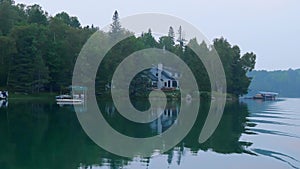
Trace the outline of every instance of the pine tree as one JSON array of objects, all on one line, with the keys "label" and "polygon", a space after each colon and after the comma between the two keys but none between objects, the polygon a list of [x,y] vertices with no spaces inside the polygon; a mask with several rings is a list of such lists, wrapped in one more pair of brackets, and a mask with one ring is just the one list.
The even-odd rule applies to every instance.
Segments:
[{"label": "pine tree", "polygon": [[178,32],[179,37],[178,37],[177,41],[179,42],[181,49],[184,45],[185,40],[186,41],[183,36],[183,33],[182,28],[180,25]]},{"label": "pine tree", "polygon": [[172,26],[170,26],[169,29],[168,36],[172,38],[173,41],[175,37],[175,35],[174,30]]},{"label": "pine tree", "polygon": [[45,89],[45,85],[49,83],[49,78],[50,80],[48,67],[46,67],[45,63],[42,57],[38,54],[34,59],[33,66],[34,66],[33,75],[33,80],[31,85],[32,87],[32,91],[38,93],[43,90]]},{"label": "pine tree", "polygon": [[9,34],[10,31],[13,26],[14,16],[13,6],[14,2],[10,0],[1,0],[0,3],[0,35],[5,35]]},{"label": "pine tree", "polygon": [[117,9],[114,13],[113,17],[112,20],[113,18],[113,23],[111,25],[111,29],[110,33],[112,34],[116,34],[121,31],[122,27],[121,29],[121,25],[119,19],[119,15],[117,11]]}]

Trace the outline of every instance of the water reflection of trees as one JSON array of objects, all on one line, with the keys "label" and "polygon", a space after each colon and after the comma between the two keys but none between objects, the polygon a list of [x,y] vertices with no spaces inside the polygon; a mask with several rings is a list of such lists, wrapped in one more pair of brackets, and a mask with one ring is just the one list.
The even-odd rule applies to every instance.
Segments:
[{"label": "water reflection of trees", "polygon": [[232,103],[226,105],[222,118],[216,130],[212,136],[203,144],[199,144],[195,138],[198,138],[199,133],[200,133],[206,117],[209,106],[208,104],[204,105],[201,105],[200,115],[198,117],[197,122],[194,126],[192,130],[189,134],[183,141],[185,143],[185,147],[189,147],[192,151],[196,153],[197,151],[202,150],[206,151],[209,149],[216,152],[224,154],[233,153],[241,153],[245,152],[244,147],[252,144],[250,143],[242,142],[238,139],[242,136],[240,135],[245,131],[245,127],[247,124],[246,118],[249,114],[247,108],[247,106],[243,104],[238,104]]},{"label": "water reflection of trees", "polygon": [[[187,149],[196,155],[200,151],[206,151],[210,150],[215,152],[224,154],[239,153],[247,153],[253,155],[255,154],[247,150],[247,147],[251,146],[252,143],[239,140],[241,136],[245,132],[248,125],[252,126],[253,124],[246,119],[249,115],[248,109],[246,104],[241,103],[239,104],[235,103],[227,104],[222,118],[218,127],[210,139],[208,139],[205,143],[201,144],[198,143],[198,138],[205,121],[209,108],[210,104],[203,102],[201,105],[198,117],[196,123],[192,129],[186,137],[179,143],[177,147],[165,153],[168,156],[167,159],[170,164],[174,160],[173,157],[176,153],[176,163],[180,164],[182,154]],[[175,102],[169,102],[161,117],[157,120],[149,124],[150,128],[157,134],[163,132],[168,129],[172,125],[177,125],[177,116],[179,112],[180,106]],[[117,110],[114,107],[112,103],[106,103],[105,108],[108,117],[114,117],[118,116]],[[151,131],[150,129],[144,128],[143,133]],[[136,102],[136,107],[140,109],[144,109]],[[160,110],[158,107],[157,109],[159,112]]]},{"label": "water reflection of trees", "polygon": [[[240,141],[240,137],[245,131],[245,129],[248,123],[246,118],[249,114],[246,104],[240,104],[232,103],[226,105],[224,113],[220,122],[216,130],[213,134],[205,143],[201,144],[198,142],[198,138],[205,121],[209,107],[209,103],[201,103],[200,113],[199,114],[196,123],[185,139],[180,142],[178,146],[171,150],[165,153],[168,155],[168,161],[170,164],[174,160],[178,164],[180,164],[181,156],[185,153],[183,152],[187,150],[196,155],[200,151],[212,151],[223,154],[242,153],[246,153],[254,155],[253,153],[245,149],[253,144],[249,142]],[[176,154],[176,159],[172,159],[174,154]]]},{"label": "water reflection of trees", "polygon": [[55,105],[47,103],[12,103],[8,109],[0,109],[0,143],[1,147],[0,152],[0,164],[1,168],[12,168],[16,169],[21,168],[29,168],[33,169],[48,168],[57,168],[68,169],[81,167],[85,168],[96,164],[100,166],[109,165],[113,168],[119,168],[113,166],[119,166],[128,165],[129,159],[119,157],[111,154],[101,149],[90,140],[86,135],[79,124],[75,112],[66,107],[60,108]]},{"label": "water reflection of trees", "polygon": [[[177,117],[179,112],[180,106],[181,105],[176,102],[168,102],[165,109],[161,107],[155,107],[150,111],[153,113],[161,112],[162,113],[160,117],[156,120],[149,123],[142,124],[129,121],[121,115],[120,115],[115,107],[112,102],[107,102],[103,103],[99,103],[103,113],[102,113],[111,126],[118,131],[126,135],[134,137],[148,137],[160,134],[165,131],[175,123],[176,123]],[[133,103],[136,108],[140,110],[145,110],[149,108],[149,102],[141,101],[136,101]]]},{"label": "water reflection of trees", "polygon": [[[11,103],[7,109],[0,109],[0,144],[2,147],[0,151],[0,160],[1,168],[64,168],[68,169],[73,168],[88,168],[91,166],[110,166],[110,168],[117,168],[128,165],[133,159],[120,157],[107,152],[100,148],[88,138],[82,129],[73,110],[66,107],[62,107],[49,103],[32,103]],[[186,149],[194,153],[210,150],[216,152],[224,154],[233,153],[248,153],[245,148],[252,143],[242,142],[239,140],[247,125],[246,117],[248,116],[247,106],[243,104],[227,104],[221,121],[217,129],[210,139],[203,144],[198,144],[198,138],[209,108],[209,104],[201,103],[201,109],[196,123],[189,134],[173,149],[165,153],[168,157],[167,159],[169,163],[175,162],[180,164],[182,155]],[[163,114],[161,119],[138,127],[135,123],[129,124],[125,123],[111,103],[103,103],[101,106],[106,112],[105,118],[111,123],[114,128],[132,136],[145,137],[158,134],[165,131],[172,125],[177,125],[176,120],[180,106],[174,103],[169,104]],[[146,165],[150,163],[151,158],[141,159]],[[174,154],[177,154],[174,160]]]}]

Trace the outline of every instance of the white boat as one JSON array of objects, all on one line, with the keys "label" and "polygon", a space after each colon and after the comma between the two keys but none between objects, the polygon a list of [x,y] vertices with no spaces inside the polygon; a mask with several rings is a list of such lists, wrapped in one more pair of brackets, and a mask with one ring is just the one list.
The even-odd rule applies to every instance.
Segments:
[{"label": "white boat", "polygon": [[8,91],[0,91],[0,100],[4,100],[8,99]]},{"label": "white boat", "polygon": [[82,94],[80,97],[77,95],[72,95],[74,96],[68,95],[58,95],[60,96],[56,96],[56,100],[57,104],[75,104],[82,103],[84,102],[84,98]]},{"label": "white boat", "polygon": [[86,88],[85,87],[75,86],[70,86],[69,89],[71,89],[70,93],[72,94],[67,94],[59,95],[55,97],[57,104],[62,105],[72,105],[83,104],[85,99]]},{"label": "white boat", "polygon": [[253,99],[257,99],[268,100],[276,100],[277,96],[278,98],[279,93],[271,92],[264,92],[262,91],[260,92],[254,96],[253,95]]}]

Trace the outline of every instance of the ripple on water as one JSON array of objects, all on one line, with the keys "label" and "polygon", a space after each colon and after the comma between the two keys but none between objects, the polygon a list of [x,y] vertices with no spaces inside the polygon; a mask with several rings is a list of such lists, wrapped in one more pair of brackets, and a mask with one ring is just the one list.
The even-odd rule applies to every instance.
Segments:
[{"label": "ripple on water", "polygon": [[[278,160],[287,164],[292,168],[299,169],[300,165],[299,158],[300,160],[300,149],[295,154],[295,149],[299,149],[298,147],[294,147],[294,151],[291,151],[291,147],[288,147],[288,142],[292,139],[296,139],[300,145],[300,127],[299,123],[300,115],[299,111],[300,109],[300,99],[284,99],[284,100],[272,102],[256,102],[246,101],[250,114],[247,118],[247,125],[244,134],[247,139],[254,143],[248,150],[257,155],[269,157]],[[265,139],[261,139],[262,136]],[[261,148],[262,146],[267,148]],[[292,155],[288,155],[291,153]]]}]

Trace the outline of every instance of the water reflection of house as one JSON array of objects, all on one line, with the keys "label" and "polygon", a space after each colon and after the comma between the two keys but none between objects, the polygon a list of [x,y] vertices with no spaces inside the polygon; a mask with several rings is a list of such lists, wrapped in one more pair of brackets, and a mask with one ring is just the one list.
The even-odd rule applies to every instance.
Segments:
[{"label": "water reflection of house", "polygon": [[163,111],[163,109],[159,107],[158,108],[154,108],[151,110],[155,112],[152,113],[162,113],[162,115],[156,120],[151,123],[150,124],[151,129],[157,133],[158,134],[160,134],[165,131],[175,123],[176,123],[179,112],[179,105],[177,104],[167,104],[166,108]]},{"label": "water reflection of house", "polygon": [[[160,134],[165,131],[175,123],[179,113],[179,108],[180,110],[179,104],[175,103],[168,103],[165,109],[164,109],[161,107],[156,107],[151,109],[151,113],[156,114],[160,114],[161,112],[161,116],[149,124],[149,126],[152,130],[154,132],[157,134]],[[106,114],[111,117],[115,116],[118,113],[116,108],[115,107],[112,103],[107,103],[104,108]]]},{"label": "water reflection of house", "polygon": [[111,116],[114,116],[115,112],[116,114],[116,109],[114,105],[112,103],[109,103],[105,104],[105,113]]}]

